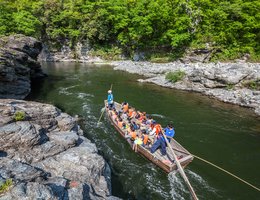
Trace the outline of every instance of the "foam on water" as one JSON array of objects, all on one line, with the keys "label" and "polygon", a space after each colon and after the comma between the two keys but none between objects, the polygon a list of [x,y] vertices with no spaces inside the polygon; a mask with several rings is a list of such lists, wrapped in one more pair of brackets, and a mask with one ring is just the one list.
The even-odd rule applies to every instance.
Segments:
[{"label": "foam on water", "polygon": [[86,115],[89,119],[89,117],[94,115],[90,115],[91,113],[91,109],[89,104],[87,103],[83,103],[82,110],[83,108],[83,111],[88,115]]},{"label": "foam on water", "polygon": [[202,186],[204,188],[208,191],[214,193],[214,195],[218,195],[217,192],[217,190],[209,185],[201,176],[190,170],[186,170],[186,172],[189,176],[189,178],[191,178],[193,182],[196,182],[196,185],[200,185],[200,187]]},{"label": "foam on water", "polygon": [[[182,178],[178,172],[179,171],[174,171],[176,172],[172,172],[168,175],[168,179],[170,183],[171,187],[171,192],[170,192],[173,199],[186,199],[187,196],[190,196],[190,193]],[[196,193],[196,186],[202,187],[207,191],[213,193],[213,195],[217,197],[217,198],[221,198],[222,197],[217,194],[217,190],[216,189],[211,187],[202,177],[194,172],[189,170],[185,170],[186,174],[187,175],[189,180],[195,191]],[[198,196],[200,195],[198,194],[197,194]]]},{"label": "foam on water", "polygon": [[89,97],[93,98],[95,96],[93,94],[83,93],[77,93],[77,98],[86,100],[90,100],[89,99],[85,97]]},{"label": "foam on water", "polygon": [[183,182],[182,178],[180,177],[178,172],[172,172],[168,174],[168,179],[170,183],[171,187],[171,191],[170,192],[172,199],[185,200],[185,196],[188,196],[186,195],[190,193],[189,192],[186,188],[186,187]]},{"label": "foam on water", "polygon": [[148,183],[148,187],[153,191],[154,191],[159,194],[162,198],[163,199],[168,199],[169,197],[168,190],[167,192],[163,186],[164,184],[159,181],[154,177],[156,177],[156,173],[159,173],[155,170],[150,173],[146,173],[144,174],[146,182]]},{"label": "foam on water", "polygon": [[156,114],[150,114],[151,116],[161,118],[162,119],[166,117],[164,115]]},{"label": "foam on water", "polygon": [[58,88],[59,92],[59,94],[71,95],[74,93],[67,91],[78,86],[80,85],[74,85],[72,86],[66,87],[62,87]]}]

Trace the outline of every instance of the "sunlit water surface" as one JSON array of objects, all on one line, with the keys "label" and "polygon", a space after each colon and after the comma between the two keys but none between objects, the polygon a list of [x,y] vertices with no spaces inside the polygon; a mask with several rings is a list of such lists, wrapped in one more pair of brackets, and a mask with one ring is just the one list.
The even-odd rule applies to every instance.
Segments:
[{"label": "sunlit water surface", "polygon": [[[150,114],[163,125],[172,122],[176,130],[176,140],[192,153],[210,161],[230,171],[260,188],[260,120],[250,110],[236,106],[222,103],[199,94],[163,88],[152,84],[140,83],[136,81],[140,76],[120,71],[114,71],[110,66],[98,66],[75,63],[43,63],[44,70],[49,76],[43,82],[35,83],[32,93],[27,99],[53,104],[71,115],[79,115],[83,119],[81,124],[86,136],[97,145],[100,153],[110,165],[112,172],[112,194],[125,199],[191,199],[189,192],[181,176],[177,173],[166,174],[160,169],[139,155],[135,154],[124,140],[109,123],[106,117],[102,118],[102,123],[96,126],[109,88],[113,84],[114,99],[119,102],[126,101],[131,105]],[[226,174],[196,159],[185,169],[187,175],[199,198],[207,200],[212,199],[260,199],[260,193]]]}]

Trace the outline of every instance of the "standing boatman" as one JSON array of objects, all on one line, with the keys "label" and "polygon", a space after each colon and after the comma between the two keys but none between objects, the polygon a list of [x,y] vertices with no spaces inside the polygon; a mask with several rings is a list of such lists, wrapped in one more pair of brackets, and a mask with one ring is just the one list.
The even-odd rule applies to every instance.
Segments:
[{"label": "standing boatman", "polygon": [[108,103],[108,107],[111,111],[112,108],[114,108],[114,104],[112,90],[108,90],[108,95],[107,99]]}]

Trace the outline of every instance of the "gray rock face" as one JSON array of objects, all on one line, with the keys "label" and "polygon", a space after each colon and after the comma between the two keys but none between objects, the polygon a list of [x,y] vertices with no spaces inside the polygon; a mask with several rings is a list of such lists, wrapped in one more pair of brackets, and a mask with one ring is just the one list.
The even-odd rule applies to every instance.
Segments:
[{"label": "gray rock face", "polygon": [[40,78],[45,76],[41,69],[41,65],[36,61],[37,57],[41,50],[42,46],[40,42],[35,39],[31,37],[27,37],[22,35],[17,35],[13,36],[5,37],[0,38],[0,98],[10,98],[23,99],[29,94],[31,86],[31,79]]},{"label": "gray rock face", "polygon": [[[118,199],[115,197],[111,196],[110,169],[101,156],[97,154],[97,147],[82,135],[82,131],[77,124],[75,118],[63,113],[52,105],[8,99],[2,99],[0,102],[0,183],[8,179],[12,179],[13,183],[9,190],[0,196],[0,199],[69,199]],[[20,121],[15,121],[15,112],[25,112],[24,120]]]},{"label": "gray rock face", "polygon": [[38,61],[57,62],[75,62],[73,61],[80,62],[84,62],[88,63],[97,62],[104,62],[101,58],[93,56],[91,56],[89,52],[91,48],[87,41],[83,41],[76,44],[76,45],[73,51],[69,46],[64,44],[59,50],[53,50],[46,45],[43,45],[43,49],[38,58]]},{"label": "gray rock face", "polygon": [[[151,82],[166,87],[199,92],[215,98],[221,101],[255,109],[255,114],[260,115],[260,93],[259,89],[253,89],[245,87],[245,83],[250,82],[257,83],[260,85],[260,63],[215,63],[190,63],[188,64],[179,62],[167,63],[163,64],[144,62],[120,61],[110,63],[115,66],[114,70],[123,70],[129,72],[143,75],[148,78],[138,81],[147,82]],[[184,71],[186,75],[182,80],[172,84],[170,81],[165,79],[166,74],[169,72],[179,71],[178,70]]]}]

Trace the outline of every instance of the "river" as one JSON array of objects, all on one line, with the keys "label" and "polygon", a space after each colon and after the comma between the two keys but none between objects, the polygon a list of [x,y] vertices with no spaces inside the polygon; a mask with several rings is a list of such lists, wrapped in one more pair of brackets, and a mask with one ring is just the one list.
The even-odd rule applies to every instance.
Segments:
[{"label": "river", "polygon": [[[192,153],[212,162],[235,174],[260,188],[260,120],[248,109],[220,102],[200,94],[164,88],[152,84],[136,82],[140,76],[120,71],[115,71],[109,66],[98,66],[76,63],[43,63],[43,69],[49,76],[43,81],[34,84],[30,95],[27,99],[41,102],[50,103],[58,107],[63,111],[73,115],[79,115],[83,119],[81,125],[86,137],[95,143],[100,153],[110,165],[112,172],[112,194],[125,199],[136,199],[140,200],[149,199],[191,199],[189,192],[180,175],[173,173],[167,174],[141,156],[134,153],[124,140],[109,123],[106,117],[103,117],[101,124],[97,124],[103,106],[103,101],[107,96],[107,91],[113,83],[114,99],[119,102],[127,101],[131,105],[141,111],[145,111],[153,116],[158,122],[165,126],[169,121],[174,124],[176,132],[175,139]],[[200,200],[217,199],[259,199],[260,193],[230,176],[194,158],[185,171]]]}]

